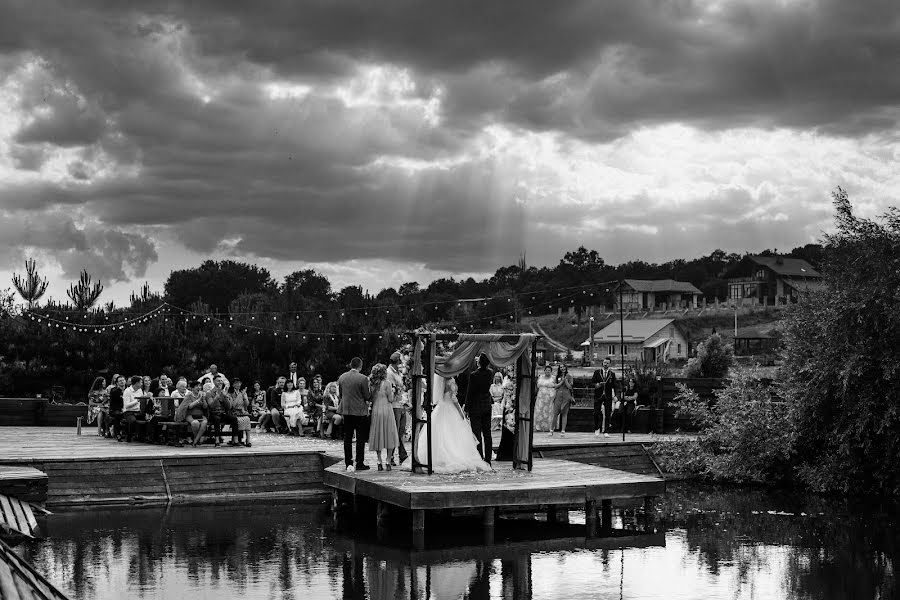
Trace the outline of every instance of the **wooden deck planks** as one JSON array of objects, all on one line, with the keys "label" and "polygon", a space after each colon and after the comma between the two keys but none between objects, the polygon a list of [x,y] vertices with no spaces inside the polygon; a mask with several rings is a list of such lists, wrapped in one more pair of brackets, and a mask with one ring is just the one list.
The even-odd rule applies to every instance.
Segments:
[{"label": "wooden deck planks", "polygon": [[664,490],[664,482],[657,477],[646,476],[569,461],[537,459],[532,472],[514,471],[508,467],[500,467],[496,473],[470,476],[426,475],[414,475],[407,471],[378,472],[372,471],[347,473],[339,463],[325,470],[324,480],[325,486],[409,509],[471,508],[497,506],[516,506],[546,504],[576,504],[590,498],[627,498],[661,494]]},{"label": "wooden deck planks", "polygon": [[0,597],[4,600],[68,600],[67,596],[42,577],[34,568],[15,553],[4,542],[0,541]]}]

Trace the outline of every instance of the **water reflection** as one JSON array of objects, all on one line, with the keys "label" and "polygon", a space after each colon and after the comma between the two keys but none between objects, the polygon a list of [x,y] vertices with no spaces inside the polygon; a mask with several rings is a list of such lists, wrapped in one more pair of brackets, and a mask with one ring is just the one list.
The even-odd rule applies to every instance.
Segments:
[{"label": "water reflection", "polygon": [[[126,598],[303,598],[389,599],[610,598],[891,598],[900,596],[896,574],[898,517],[897,505],[869,505],[767,492],[675,485],[659,505],[658,535],[584,540],[582,525],[558,527],[530,520],[498,523],[495,544],[482,545],[477,524],[442,530],[423,552],[414,550],[393,538],[380,542],[375,532],[336,530],[326,505],[257,503],[253,505],[177,506],[162,508],[95,509],[49,516],[44,526],[49,538],[17,549],[55,583],[78,600]],[[640,520],[639,512],[631,509],[614,517],[617,528],[630,528]]]}]

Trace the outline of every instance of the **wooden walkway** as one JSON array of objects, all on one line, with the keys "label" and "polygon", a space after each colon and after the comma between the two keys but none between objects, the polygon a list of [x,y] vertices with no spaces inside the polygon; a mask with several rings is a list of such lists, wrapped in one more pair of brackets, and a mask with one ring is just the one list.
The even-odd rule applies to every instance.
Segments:
[{"label": "wooden walkway", "polygon": [[411,511],[413,540],[419,545],[418,536],[425,535],[425,511],[442,511],[465,508],[482,510],[484,528],[493,529],[498,510],[520,510],[538,507],[559,518],[571,507],[585,508],[587,531],[596,531],[597,507],[602,507],[604,528],[609,521],[612,499],[643,498],[648,506],[650,498],[665,493],[665,482],[659,477],[631,473],[572,461],[537,459],[531,472],[516,470],[505,464],[495,465],[495,472],[489,473],[418,475],[407,470],[347,472],[341,462],[325,469],[324,484],[332,490],[335,510],[348,503],[358,507],[362,498],[377,503],[376,519],[380,527],[386,522],[391,506]]}]

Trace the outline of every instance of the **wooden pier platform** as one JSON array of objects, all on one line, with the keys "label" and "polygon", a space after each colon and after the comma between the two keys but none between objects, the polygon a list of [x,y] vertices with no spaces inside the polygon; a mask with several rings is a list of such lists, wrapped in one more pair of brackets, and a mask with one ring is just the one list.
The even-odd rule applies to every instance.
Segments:
[{"label": "wooden pier platform", "polygon": [[531,507],[546,507],[551,518],[563,519],[562,513],[573,507],[584,508],[589,535],[596,531],[598,507],[603,511],[601,516],[604,528],[610,519],[611,500],[643,497],[649,506],[649,499],[665,492],[665,481],[657,476],[643,475],[572,461],[548,459],[537,459],[531,472],[513,469],[508,464],[496,465],[494,473],[438,474],[430,475],[414,474],[407,470],[347,472],[341,462],[325,469],[323,483],[332,490],[335,510],[349,500],[355,507],[361,498],[377,502],[377,519],[380,525],[386,520],[391,506],[411,511],[413,538],[425,534],[425,511],[444,511],[448,509],[481,509],[483,513],[482,525],[487,529],[493,529],[498,510],[521,510]]}]

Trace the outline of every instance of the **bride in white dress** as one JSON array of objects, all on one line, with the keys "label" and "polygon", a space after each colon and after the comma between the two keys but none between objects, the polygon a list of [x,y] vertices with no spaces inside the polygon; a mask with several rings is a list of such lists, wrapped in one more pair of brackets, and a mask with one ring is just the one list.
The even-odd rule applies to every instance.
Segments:
[{"label": "bride in white dress", "polygon": [[[434,376],[434,396],[436,403],[431,413],[433,442],[432,447],[432,460],[434,473],[457,473],[469,471],[492,471],[491,466],[483,460],[477,449],[477,442],[470,425],[457,401],[457,385],[453,379],[445,379],[440,376]],[[417,440],[418,460],[422,463],[428,463],[428,441],[427,428],[423,427]]]}]

